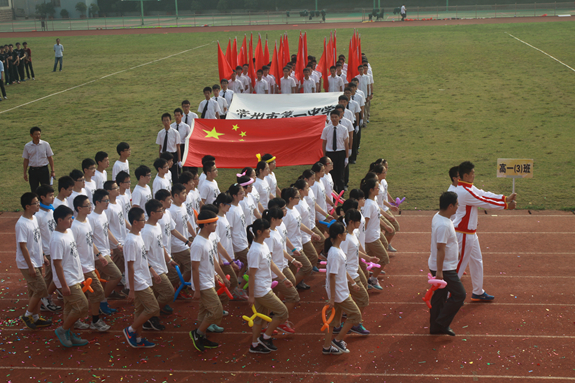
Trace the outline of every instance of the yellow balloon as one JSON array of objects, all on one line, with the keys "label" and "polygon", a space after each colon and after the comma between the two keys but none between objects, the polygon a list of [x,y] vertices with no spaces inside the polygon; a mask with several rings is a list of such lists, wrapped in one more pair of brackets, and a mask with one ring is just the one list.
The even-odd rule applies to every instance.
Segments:
[{"label": "yellow balloon", "polygon": [[253,322],[256,317],[259,317],[268,322],[271,322],[272,320],[271,318],[263,314],[257,312],[254,305],[252,305],[252,310],[254,314],[253,313],[252,317],[242,316],[242,318],[248,322],[249,327],[253,327],[254,323],[255,322]]}]

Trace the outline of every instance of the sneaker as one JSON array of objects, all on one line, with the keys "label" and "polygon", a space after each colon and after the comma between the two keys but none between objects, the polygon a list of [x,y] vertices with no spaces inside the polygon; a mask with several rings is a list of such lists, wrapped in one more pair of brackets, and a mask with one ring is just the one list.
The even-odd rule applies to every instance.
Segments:
[{"label": "sneaker", "polygon": [[335,334],[339,334],[341,331],[343,326],[343,322],[340,326],[336,327],[334,327],[332,333]]},{"label": "sneaker", "polygon": [[205,350],[203,345],[202,338],[197,332],[197,329],[190,332],[189,331],[189,335],[193,342],[194,346],[198,351],[202,352]]},{"label": "sneaker", "polygon": [[34,76],[32,79],[33,80],[35,80]]},{"label": "sneaker", "polygon": [[110,315],[116,312],[118,311],[116,309],[112,309],[109,305],[108,302],[101,302],[100,305],[100,314],[105,315]]},{"label": "sneaker", "polygon": [[130,290],[127,288],[125,288],[121,290],[121,293],[125,295],[126,295],[126,298],[129,294]]},{"label": "sneaker", "polygon": [[224,317],[229,315],[229,312],[225,310],[223,310],[223,315]]},{"label": "sneaker", "polygon": [[368,285],[370,285],[375,289],[379,290],[383,290],[382,286],[379,283],[378,279],[374,277],[370,277],[368,280]]},{"label": "sneaker", "polygon": [[104,322],[103,319],[100,318],[96,323],[92,322],[90,325],[90,329],[93,330],[101,332],[105,332],[108,331],[111,327]]},{"label": "sneaker", "polygon": [[42,304],[41,302],[40,310],[43,311],[55,312],[61,310],[61,306],[58,306],[53,303],[49,297],[45,297],[41,299]]},{"label": "sneaker", "polygon": [[73,346],[84,346],[90,343],[89,342],[88,340],[82,339],[74,333],[70,331],[70,339]]},{"label": "sneaker", "polygon": [[298,290],[308,290],[310,287],[307,285],[303,283],[303,281],[296,285],[296,287]]},{"label": "sneaker", "polygon": [[390,244],[388,244],[388,252],[392,252],[394,253],[398,251]]},{"label": "sneaker", "polygon": [[136,348],[138,347],[138,343],[136,337],[136,333],[129,330],[129,327],[123,329],[123,332],[129,345],[134,348]]},{"label": "sneaker", "polygon": [[371,284],[370,285],[368,280],[367,290],[375,289],[374,288]]},{"label": "sneaker", "polygon": [[337,339],[333,339],[331,343],[331,344],[337,348],[343,353],[347,353],[351,352],[346,348],[346,342],[342,340],[340,341],[335,340]]},{"label": "sneaker", "polygon": [[137,343],[137,348],[151,348],[155,347],[155,344],[146,340],[145,338],[141,338],[141,341]]},{"label": "sneaker", "polygon": [[448,326],[444,328],[430,328],[430,334],[437,335],[446,334],[444,335],[454,336],[456,335],[452,329]]},{"label": "sneaker", "polygon": [[480,295],[474,294],[472,294],[471,301],[476,302],[486,301],[490,301],[494,300],[494,296],[490,295],[485,292],[484,293]]},{"label": "sneaker", "polygon": [[255,347],[252,345],[250,345],[249,353],[260,354],[269,354],[271,351],[261,344],[257,343],[259,344]]},{"label": "sneaker", "polygon": [[74,329],[83,330],[89,329],[90,327],[90,325],[86,323],[81,321],[82,320],[77,320],[74,325]]},{"label": "sneaker", "polygon": [[32,315],[28,316],[22,315],[20,318],[28,328],[35,330],[36,328],[35,322]]},{"label": "sneaker", "polygon": [[65,330],[60,325],[55,331],[56,336],[57,336],[61,343],[64,347],[72,347],[73,345],[70,339],[70,332]]},{"label": "sneaker", "polygon": [[258,343],[262,345],[271,351],[277,351],[277,347],[273,344],[273,342],[272,338],[268,339],[264,339],[264,337],[265,336],[261,335],[260,336],[258,339]]},{"label": "sneaker", "polygon": [[150,330],[161,331],[165,330],[165,326],[163,326],[160,322],[158,317],[153,317],[144,323],[143,328],[145,330]]},{"label": "sneaker", "polygon": [[330,347],[326,349],[327,348],[322,348],[322,353],[325,355],[331,355],[329,354],[337,355],[342,354],[342,351],[336,347],[332,345],[330,345]]},{"label": "sneaker", "polygon": [[107,299],[112,300],[123,300],[127,298],[127,296],[114,290],[107,298]]},{"label": "sneaker", "polygon": [[169,305],[165,305],[160,311],[161,311],[161,314],[167,315],[171,315],[173,312],[173,307],[172,309]]},{"label": "sneaker", "polygon": [[[277,330],[274,330],[272,334],[272,336],[275,336],[279,334]],[[262,328],[261,332],[262,334],[266,332],[267,331],[267,327],[263,328]]]},{"label": "sneaker", "polygon": [[218,343],[210,341],[204,335],[201,340],[203,347],[206,348],[213,349],[218,347],[219,345]]},{"label": "sneaker", "polygon": [[364,324],[360,324],[353,326],[350,330],[351,332],[356,333],[362,335],[368,335],[371,333],[362,325]]},{"label": "sneaker", "polygon": [[50,319],[46,319],[42,317],[39,317],[34,323],[34,324],[36,327],[37,328],[41,328],[48,327],[52,325],[52,321]]},{"label": "sneaker", "polygon": [[278,328],[287,333],[295,333],[295,330],[287,323],[289,322],[285,322],[285,323],[278,325]]},{"label": "sneaker", "polygon": [[316,273],[320,271],[319,270],[318,267],[314,266],[313,267],[312,269],[314,273],[315,271]]},{"label": "sneaker", "polygon": [[219,326],[215,324],[211,324],[208,328],[207,331],[214,333],[220,333],[224,332],[224,328]]}]

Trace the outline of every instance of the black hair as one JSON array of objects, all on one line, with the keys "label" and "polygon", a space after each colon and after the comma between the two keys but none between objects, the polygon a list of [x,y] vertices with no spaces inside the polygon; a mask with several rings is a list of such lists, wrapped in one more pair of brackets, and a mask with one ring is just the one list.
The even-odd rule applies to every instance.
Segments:
[{"label": "black hair", "polygon": [[73,211],[69,207],[64,205],[59,205],[54,211],[53,215],[54,221],[55,221],[57,225],[59,220],[64,219],[68,216],[72,216],[73,215]]},{"label": "black hair", "polygon": [[366,173],[365,177],[362,179],[362,183],[364,180],[373,179],[378,179],[376,173],[375,173],[371,171],[367,173]]},{"label": "black hair", "polygon": [[239,183],[235,183],[230,186],[228,190],[229,195],[233,196],[231,197],[238,195],[239,193],[243,188]]},{"label": "black hair", "polygon": [[162,122],[166,117],[169,118],[170,122],[171,121],[171,117],[170,113],[166,113],[162,114],[161,118]]},{"label": "black hair", "polygon": [[74,181],[75,182],[81,178],[85,177],[84,176],[84,174],[82,171],[75,169],[69,173],[69,175]]},{"label": "black hair", "polygon": [[239,70],[237,69],[242,70],[242,66],[241,65],[237,65],[235,69],[237,70]]},{"label": "black hair", "polygon": [[361,222],[361,218],[362,214],[356,209],[348,209],[345,213],[345,220],[346,224],[350,225],[350,222]]},{"label": "black hair", "polygon": [[122,151],[130,149],[130,145],[126,142],[121,142],[117,145],[116,150],[119,156],[120,155]]},{"label": "black hair", "polygon": [[136,219],[140,219],[144,214],[144,210],[141,208],[136,206],[131,208],[128,213],[128,220],[131,225],[133,225],[133,224]]},{"label": "black hair", "polygon": [[254,171],[254,169],[250,167],[246,167],[242,169],[241,174],[245,174],[246,176],[251,178],[250,176]]},{"label": "black hair", "polygon": [[173,184],[171,192],[172,194],[172,196],[175,196],[177,194],[179,194],[186,190],[185,186],[183,184],[179,183],[174,183],[176,184]]},{"label": "black hair", "polygon": [[164,167],[168,163],[165,159],[161,158],[159,158],[154,161],[153,165],[156,170],[159,171],[159,169]]},{"label": "black hair", "polygon": [[282,219],[284,215],[283,211],[279,208],[278,207],[274,207],[274,208],[264,210],[262,214],[262,218],[265,220],[269,221],[271,223],[272,219]]},{"label": "black hair", "polygon": [[155,199],[159,201],[165,201],[166,199],[167,198],[171,196],[171,192],[165,189],[159,189],[155,194]]},{"label": "black hair", "polygon": [[219,84],[215,84],[212,86],[212,90],[221,89],[221,88]]},{"label": "black hair", "polygon": [[178,109],[177,107],[174,111],[174,115],[177,113],[181,113],[179,114],[183,115],[183,111],[182,109],[178,107]]},{"label": "black hair", "polygon": [[298,190],[292,187],[289,187],[287,188],[282,189],[281,194],[282,199],[284,199],[289,205],[290,198],[295,198],[297,194]]},{"label": "black hair", "polygon": [[333,109],[330,113],[330,116],[335,115],[337,115],[339,118],[339,113],[338,111],[334,109],[334,111]]},{"label": "black hair", "polygon": [[204,87],[203,89],[203,93],[208,92],[212,93],[212,88],[208,86],[209,87]]},{"label": "black hair", "polygon": [[219,211],[219,209],[213,204],[205,204],[200,208],[200,212],[205,211],[209,211],[214,212],[217,216],[217,214]]},{"label": "black hair", "polygon": [[[240,176],[242,177],[237,177],[237,183],[239,184],[243,184],[252,180],[250,177],[246,176]],[[243,188],[247,188],[251,185],[253,184],[252,182],[252,184],[244,186],[243,187]]]},{"label": "black hair", "polygon": [[331,71],[331,69],[334,69],[335,71],[336,67],[337,66],[330,66],[329,70]]},{"label": "black hair", "polygon": [[231,204],[231,203],[233,200],[232,196],[229,193],[225,192],[224,193],[220,193],[216,198],[213,204],[219,209],[221,204]]},{"label": "black hair", "polygon": [[[349,210],[356,209],[358,209],[359,205],[359,201],[353,198],[348,198],[348,199],[344,201],[343,205],[341,205],[343,211],[346,212]],[[355,189],[358,190],[360,189]]]},{"label": "black hair", "polygon": [[120,171],[116,176],[116,181],[119,187],[119,184],[125,182],[126,179],[130,178],[130,174],[125,171]]},{"label": "black hair", "polygon": [[341,95],[340,97],[339,95],[338,101],[343,101],[341,100],[348,102],[349,102],[349,98],[347,96],[343,95]]},{"label": "black hair", "polygon": [[312,167],[311,169],[314,173],[318,173],[324,168],[324,164],[323,164],[320,162],[316,162]]},{"label": "black hair", "polygon": [[101,202],[102,200],[105,196],[109,196],[109,192],[106,190],[102,189],[98,189],[94,192],[93,197],[93,202],[95,206],[96,204],[96,202]]},{"label": "black hair", "polygon": [[259,178],[260,173],[265,170],[267,163],[266,161],[262,160],[257,163],[256,170],[256,176],[258,176]]},{"label": "black hair", "polygon": [[73,202],[74,211],[79,212],[78,208],[82,206],[85,202],[85,201],[89,201],[89,198],[85,195],[78,194],[74,199]]},{"label": "black hair", "polygon": [[441,194],[439,201],[440,210],[445,210],[451,205],[455,205],[457,202],[458,195],[454,192],[448,191]]},{"label": "black hair", "polygon": [[197,173],[195,174],[189,171],[184,171],[179,177],[178,179],[179,183],[184,184],[188,183],[189,182],[194,179],[197,174]]},{"label": "black hair", "polygon": [[39,200],[43,195],[44,197],[46,196],[50,193],[54,193],[54,190],[52,186],[45,184],[41,184],[36,190],[36,195],[37,193]]},{"label": "black hair", "polygon": [[344,89],[344,92],[348,91],[351,92],[351,88],[348,86],[347,85]]},{"label": "black hair", "polygon": [[93,159],[89,158],[87,158],[82,161],[82,170],[87,169],[91,166],[96,165],[96,163]]},{"label": "black hair", "polygon": [[301,178],[297,180],[292,185],[292,187],[297,189],[300,190],[304,190],[307,184],[307,180],[306,182],[303,178]]},{"label": "black hair", "polygon": [[160,158],[164,159],[168,162],[171,161],[173,161],[174,157],[171,153],[167,152],[164,152],[160,154]]},{"label": "black hair", "polygon": [[145,165],[140,165],[137,169],[136,167],[135,174],[136,178],[139,182],[139,178],[144,177],[151,173],[151,169]]},{"label": "black hair", "polygon": [[273,157],[273,155],[269,154],[265,153],[267,154],[265,154],[261,157],[263,161],[267,161],[266,162],[272,159]]},{"label": "black hair", "polygon": [[321,157],[318,162],[322,163],[325,166],[327,166],[329,158],[330,157],[325,156],[323,157]]},{"label": "black hair", "polygon": [[339,104],[335,106],[334,110],[339,110],[343,112],[344,112],[346,108],[345,107],[343,104]]},{"label": "black hair", "polygon": [[[217,214],[214,212],[208,209],[203,209],[202,207],[202,209],[199,213],[197,219],[198,221],[210,219],[217,217]],[[200,229],[203,229],[204,225],[203,223],[202,223],[198,225]],[[206,206],[208,205],[203,205]]]},{"label": "black hair", "polygon": [[376,188],[377,186],[377,182],[378,182],[376,178],[368,178],[370,179],[365,179],[362,181],[361,188],[365,196],[365,198],[369,198],[370,193],[371,189]]},{"label": "black hair", "polygon": [[349,193],[349,198],[352,198],[358,201],[364,198],[365,198],[365,193],[360,189],[352,189]]},{"label": "black hair", "polygon": [[225,83],[229,83],[229,81],[227,79],[223,78],[220,82],[222,85],[225,81]]},{"label": "black hair", "polygon": [[271,209],[275,207],[282,209],[285,205],[286,207],[286,201],[282,198],[277,197],[272,199],[268,202],[268,209]]},{"label": "black hair", "polygon": [[[340,222],[334,222],[329,228],[329,237],[325,239],[324,246],[324,253],[328,255],[329,249],[333,246],[332,242],[336,239],[338,235],[343,234],[345,231],[345,226]],[[328,263],[329,261],[329,256],[328,258]]]},{"label": "black hair", "polygon": [[472,173],[471,172],[474,168],[475,167],[474,164],[469,161],[464,161],[459,165],[458,169],[460,177],[463,178],[463,175],[468,174]]},{"label": "black hair", "polygon": [[315,171],[314,171],[310,169],[306,169],[302,174],[300,177],[301,178],[305,179],[309,179],[315,176]]},{"label": "black hair", "polygon": [[265,219],[260,218],[255,220],[252,224],[247,227],[247,238],[250,245],[251,245],[257,234],[258,230],[262,232],[270,228],[270,223],[269,221]]},{"label": "black hair", "polygon": [[202,157],[202,164],[206,163],[207,162],[215,162],[216,160],[214,156],[210,155],[204,155],[206,156]]},{"label": "black hair", "polygon": [[109,181],[104,182],[103,186],[104,190],[110,191],[111,190],[113,185],[116,184],[116,181],[111,180]]},{"label": "black hair", "polygon": [[211,172],[212,168],[213,167],[215,166],[215,162],[211,161],[209,162],[207,162],[203,163],[203,169],[202,169],[204,173]]},{"label": "black hair", "polygon": [[63,189],[68,189],[69,187],[73,187],[75,183],[73,179],[69,176],[63,176],[58,179],[58,192],[59,192]]},{"label": "black hair", "polygon": [[373,173],[378,175],[384,172],[384,166],[381,164],[372,163],[370,166],[370,173]]},{"label": "black hair", "polygon": [[454,166],[449,169],[449,175],[451,182],[453,182],[453,178],[455,178],[459,177],[459,166]]},{"label": "black hair", "polygon": [[108,157],[108,154],[106,152],[100,151],[96,153],[95,158],[96,163],[98,163],[104,160]]},{"label": "black hair", "polygon": [[24,210],[27,207],[25,206],[31,205],[32,202],[34,198],[38,198],[38,196],[36,193],[30,192],[25,192],[21,197],[21,205]]},{"label": "black hair", "polygon": [[181,105],[183,106],[184,105],[191,105],[190,101],[189,100],[186,100],[182,101]]},{"label": "black hair", "polygon": [[38,127],[32,127],[30,130],[30,135],[31,135],[38,131],[39,132],[41,132],[41,129]]},{"label": "black hair", "polygon": [[145,203],[145,209],[148,216],[149,217],[150,217],[152,212],[163,207],[160,201],[155,199],[151,199]]}]

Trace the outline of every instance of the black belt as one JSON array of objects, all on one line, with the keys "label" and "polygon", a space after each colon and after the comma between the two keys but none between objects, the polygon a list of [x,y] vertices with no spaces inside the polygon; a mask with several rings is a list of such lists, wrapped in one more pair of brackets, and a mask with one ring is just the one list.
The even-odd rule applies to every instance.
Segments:
[{"label": "black belt", "polygon": [[29,166],[30,169],[42,169],[48,167],[48,165],[44,165],[44,166],[37,167]]}]

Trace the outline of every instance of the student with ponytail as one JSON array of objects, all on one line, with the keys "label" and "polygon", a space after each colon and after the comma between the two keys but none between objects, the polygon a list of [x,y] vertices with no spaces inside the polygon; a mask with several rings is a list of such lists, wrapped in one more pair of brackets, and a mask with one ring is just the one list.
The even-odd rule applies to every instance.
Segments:
[{"label": "student with ponytail", "polygon": [[[251,190],[250,194],[252,197],[259,213],[260,214],[255,217],[260,218],[261,218],[261,213],[264,209],[261,203],[260,202],[261,197],[257,189],[255,187]],[[246,167],[242,169],[241,175],[243,175],[247,176],[253,180],[255,182],[257,177],[256,176],[256,171],[252,168],[250,167]]]},{"label": "student with ponytail", "polygon": [[[245,272],[247,268],[247,256],[249,244],[246,233],[248,222],[247,216],[250,212],[251,207],[248,207],[247,212],[243,208],[242,204],[252,196],[246,194],[247,188],[251,188],[253,180],[246,176],[241,176],[237,178],[239,182],[232,185],[228,191],[232,198],[231,206],[226,216],[230,225],[232,238],[232,244],[234,253],[234,257],[242,262],[243,266],[239,271],[237,275],[242,276]],[[247,299],[246,295],[242,294],[239,299]],[[243,286],[244,281],[240,279],[240,285]],[[253,204],[253,209],[257,210]]]},{"label": "student with ponytail", "polygon": [[[308,196],[310,189],[306,181],[302,179],[298,179],[292,186],[299,190],[300,198],[299,202],[296,206],[302,218],[302,224],[311,230],[311,232],[315,241],[321,240],[320,236],[316,234],[313,230],[316,226],[314,216],[315,216],[313,208],[307,202],[305,197]],[[302,237],[303,249],[312,266],[313,271],[318,272],[320,271],[317,267],[318,261],[318,255],[315,247],[312,243],[312,235],[308,234],[306,231],[302,230]]]},{"label": "student with ponytail", "polygon": [[320,158],[319,162],[323,164],[325,168],[324,171],[324,175],[321,179],[325,189],[327,197],[331,203],[329,204],[333,206],[333,202],[334,200],[332,194],[334,190],[334,184],[333,179],[330,173],[331,170],[333,170],[333,161],[329,157],[325,156]]},{"label": "student with ponytail", "polygon": [[278,186],[277,179],[274,171],[276,168],[276,157],[270,154],[264,154],[261,159],[269,164],[270,172],[266,177],[266,179],[270,187],[270,192],[273,197],[274,198],[281,195],[281,191]]},{"label": "student with ponytail", "polygon": [[[322,352],[326,355],[335,354],[349,353],[346,342],[343,340],[345,336],[352,327],[358,325],[362,322],[362,315],[357,305],[350,295],[350,287],[354,290],[360,289],[356,282],[351,279],[346,269],[347,257],[340,247],[341,243],[346,239],[346,234],[344,225],[340,222],[336,222],[329,227],[329,237],[325,243],[325,249],[328,255],[328,259],[326,267],[326,289],[329,301],[328,306],[335,311],[335,315],[326,334]],[[346,313],[347,318],[344,324],[339,328],[336,336],[332,340],[332,335],[335,325],[341,323],[342,311]]]},{"label": "student with ponytail", "polygon": [[[325,166],[320,162],[318,162],[313,165],[311,170],[314,172],[315,180],[314,184],[310,184],[310,187],[313,191],[316,197],[316,202],[319,208],[316,211],[316,221],[324,221],[329,222],[334,218],[328,213],[327,209],[328,201],[331,203],[327,197],[325,189],[323,184],[321,180],[325,173]],[[327,226],[326,226],[318,222],[318,226],[320,226],[321,231],[327,231]]]},{"label": "student with ponytail", "polygon": [[[272,273],[273,280],[278,282],[277,291],[283,296],[283,300],[289,313],[292,311],[300,300],[299,294],[295,288],[295,277],[289,268],[289,264],[293,264],[297,267],[302,267],[300,263],[286,252],[284,240],[278,229],[282,222],[284,214],[281,209],[275,207],[268,210],[264,210],[263,219],[270,222],[270,237],[264,240],[271,252],[273,261],[276,265],[293,285],[289,288],[285,284],[281,284],[278,276]],[[277,327],[288,333],[295,333],[293,326],[288,320]]]},{"label": "student with ponytail", "polygon": [[[357,229],[353,231],[358,240],[360,254],[366,254],[365,247],[365,219],[360,209],[365,205],[365,200],[363,192],[359,189],[352,189],[350,192],[350,196],[341,207],[344,213],[351,209],[359,210],[360,218],[360,223]],[[359,266],[362,272],[360,275],[361,281],[366,289],[373,289],[373,287],[367,283],[367,279],[370,275],[365,263],[361,262],[360,261]],[[373,262],[378,262],[376,258]],[[355,199],[359,197],[359,201]]]},{"label": "student with ponytail", "polygon": [[317,197],[312,188],[315,183],[315,172],[310,169],[305,170],[300,178],[306,181],[309,187],[308,195],[304,198],[309,206],[313,207],[314,212],[311,216],[314,221],[314,227],[311,229],[321,238],[317,241],[312,241],[319,257],[326,259],[324,255],[322,255],[325,238],[323,233],[326,232],[327,234],[327,227],[324,225],[319,223],[316,218],[316,214],[322,214],[327,216],[327,212],[322,209],[317,203]]},{"label": "student with ponytail", "polygon": [[[301,254],[293,245],[288,237],[288,232],[286,226],[282,218],[281,224],[277,228],[283,239],[284,248],[288,253],[294,257],[299,257]],[[283,213],[284,218],[287,214],[288,210],[286,205],[286,201],[281,198],[277,197],[269,201],[268,205],[270,209],[276,207],[280,209]],[[294,262],[297,268],[301,268],[301,263],[296,260],[297,263]],[[294,283],[295,286],[298,283]]]},{"label": "student with ponytail", "polygon": [[[387,187],[387,183],[385,180],[387,169],[381,164],[376,162],[372,164],[372,172],[376,175],[379,182],[379,190],[377,198],[377,202],[381,212],[382,219],[384,223],[384,235],[388,244],[388,249],[394,248],[389,245],[396,232],[396,228],[399,228],[397,221],[390,211],[390,207],[392,207],[387,201],[388,196]],[[394,207],[392,208],[396,209],[398,208]]]},{"label": "student with ponytail", "polygon": [[270,187],[266,179],[269,174],[270,170],[268,163],[265,161],[259,161],[255,170],[256,174],[256,177],[254,185],[260,197],[260,202],[263,207],[263,209],[267,209],[268,203],[272,197]]},{"label": "student with ponytail", "polygon": [[272,278],[272,273],[276,275],[279,279],[279,284],[283,284],[288,288],[293,286],[289,280],[273,262],[270,250],[264,240],[270,237],[270,223],[264,219],[257,219],[253,224],[248,226],[247,230],[248,240],[252,241],[250,249],[248,253],[249,275],[249,291],[248,306],[255,306],[256,311],[267,315],[273,311],[273,317],[266,330],[263,334],[260,334],[262,325],[262,320],[259,316],[254,320],[254,324],[252,328],[252,343],[250,347],[250,353],[259,353],[266,354],[277,350],[271,337],[275,329],[289,317],[288,310],[284,304],[274,293],[271,288]]},{"label": "student with ponytail", "polygon": [[241,185],[244,191],[245,197],[240,201],[240,205],[244,213],[246,225],[251,225],[256,218],[261,218],[261,214],[258,208],[258,205],[255,201],[252,193],[254,180],[248,176],[243,174],[236,174],[237,178],[237,184]]}]

